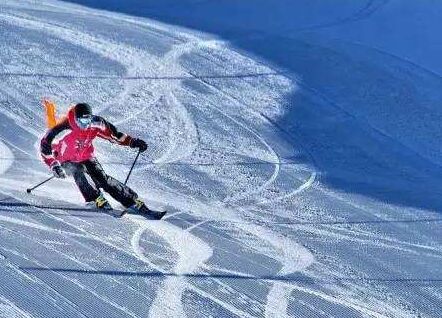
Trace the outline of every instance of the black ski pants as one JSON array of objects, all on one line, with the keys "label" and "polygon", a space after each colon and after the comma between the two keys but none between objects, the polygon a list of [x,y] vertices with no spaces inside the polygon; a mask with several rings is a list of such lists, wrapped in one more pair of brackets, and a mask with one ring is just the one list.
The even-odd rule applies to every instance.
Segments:
[{"label": "black ski pants", "polygon": [[106,174],[103,168],[96,158],[91,159],[80,163],[68,162],[63,163],[62,167],[64,168],[67,174],[73,176],[75,181],[86,202],[95,201],[100,195],[100,188],[112,196],[116,200],[126,207],[129,207],[134,204],[138,196],[132,189],[114,178]]}]

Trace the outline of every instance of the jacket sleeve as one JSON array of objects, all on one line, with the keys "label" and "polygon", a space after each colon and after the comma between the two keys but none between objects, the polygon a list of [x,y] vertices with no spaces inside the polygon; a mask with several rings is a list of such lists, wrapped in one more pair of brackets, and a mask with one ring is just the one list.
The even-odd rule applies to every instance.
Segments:
[{"label": "jacket sleeve", "polygon": [[56,157],[58,155],[53,152],[52,144],[55,138],[59,135],[66,130],[70,129],[69,121],[66,118],[55,126],[47,131],[41,141],[40,150],[42,158],[46,164],[50,167],[57,162]]},{"label": "jacket sleeve", "polygon": [[131,146],[132,142],[134,138],[126,134],[119,131],[118,130],[114,125],[104,119],[100,117],[99,117],[101,124],[103,128],[99,134],[98,136],[102,138],[110,141],[117,144],[125,146]]}]

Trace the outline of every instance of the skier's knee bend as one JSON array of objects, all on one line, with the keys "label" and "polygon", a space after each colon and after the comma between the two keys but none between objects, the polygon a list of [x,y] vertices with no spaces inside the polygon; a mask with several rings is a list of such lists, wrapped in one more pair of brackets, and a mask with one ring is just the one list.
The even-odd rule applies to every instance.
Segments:
[{"label": "skier's knee bend", "polygon": [[106,192],[106,189],[108,189],[110,185],[109,184],[109,177],[106,175],[94,175],[93,178],[98,187],[103,188]]}]

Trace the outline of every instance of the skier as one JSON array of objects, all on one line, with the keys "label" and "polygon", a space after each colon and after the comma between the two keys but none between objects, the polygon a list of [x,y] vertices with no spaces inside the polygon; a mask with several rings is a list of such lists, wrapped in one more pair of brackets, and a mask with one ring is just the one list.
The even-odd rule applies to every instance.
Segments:
[{"label": "skier", "polygon": [[97,136],[123,146],[128,146],[132,148],[137,148],[142,152],[146,151],[148,145],[141,139],[135,138],[118,131],[116,127],[101,117],[93,115],[91,107],[85,103],[79,103],[69,109],[66,116],[53,125],[46,133],[41,141],[41,156],[57,178],[66,178],[67,174],[73,176],[75,182],[83,196],[88,206],[95,206],[99,209],[112,210],[111,206],[100,190],[101,188],[124,206],[130,212],[145,214],[156,219],[161,219],[166,212],[151,211],[139,198],[137,194],[129,187],[107,174],[94,155],[93,141]]}]

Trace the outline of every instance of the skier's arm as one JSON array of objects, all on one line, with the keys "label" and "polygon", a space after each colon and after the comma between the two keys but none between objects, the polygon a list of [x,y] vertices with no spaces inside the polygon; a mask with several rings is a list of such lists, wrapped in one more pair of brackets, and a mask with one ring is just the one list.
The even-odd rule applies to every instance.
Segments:
[{"label": "skier's arm", "polygon": [[52,128],[48,130],[44,137],[42,138],[40,147],[41,155],[45,163],[50,167],[54,165],[57,161],[53,153],[52,144],[55,138],[64,131],[71,128],[67,119],[66,118],[58,124]]},{"label": "skier's arm", "polygon": [[135,139],[132,137],[119,131],[118,130],[114,125],[104,119],[100,117],[98,117],[98,121],[99,120],[102,127],[102,131],[99,135],[99,137],[124,146],[130,146],[132,141]]},{"label": "skier's arm", "polygon": [[104,127],[99,135],[102,138],[118,144],[124,146],[128,146],[132,148],[138,148],[142,151],[145,151],[147,149],[147,145],[142,139],[134,138],[126,134],[121,132],[112,124],[104,119],[100,117],[99,118],[101,122]]}]

